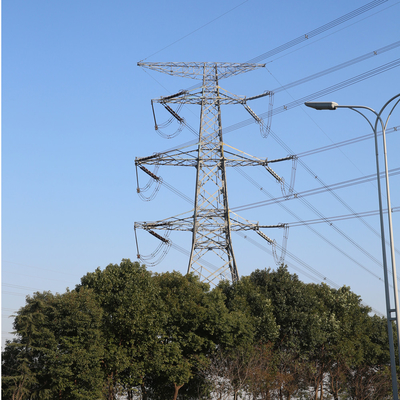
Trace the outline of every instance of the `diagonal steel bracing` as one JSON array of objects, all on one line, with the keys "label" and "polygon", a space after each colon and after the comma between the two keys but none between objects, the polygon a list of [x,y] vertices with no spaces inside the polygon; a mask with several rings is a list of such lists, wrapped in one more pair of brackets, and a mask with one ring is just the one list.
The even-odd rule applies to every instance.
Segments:
[{"label": "diagonal steel bracing", "polygon": [[[293,158],[289,157],[277,160],[262,159],[248,155],[225,144],[222,135],[221,104],[243,104],[259,124],[263,121],[247,106],[246,101],[270,95],[269,91],[250,98],[233,95],[219,86],[220,79],[250,71],[265,66],[260,64],[218,63],[147,63],[141,62],[137,65],[168,74],[202,80],[201,89],[183,90],[173,95],[159,98],[151,101],[164,105],[181,124],[185,121],[166,104],[197,104],[201,106],[199,136],[196,149],[180,148],[136,159],[134,164],[156,180],[160,179],[148,170],[144,165],[156,165],[191,166],[196,168],[196,178],[194,208],[187,217],[178,216],[152,222],[135,222],[135,228],[145,229],[161,240],[168,242],[152,230],[165,230],[192,231],[192,237],[188,271],[198,274],[201,280],[216,285],[220,279],[238,280],[239,276],[232,243],[231,232],[239,230],[256,230],[266,241],[274,242],[259,230],[260,228],[275,227],[284,227],[283,224],[272,226],[260,226],[232,214],[229,209],[226,170],[227,166],[264,166],[271,175],[280,182],[284,182],[268,164]],[[217,268],[209,268],[214,264]]]}]

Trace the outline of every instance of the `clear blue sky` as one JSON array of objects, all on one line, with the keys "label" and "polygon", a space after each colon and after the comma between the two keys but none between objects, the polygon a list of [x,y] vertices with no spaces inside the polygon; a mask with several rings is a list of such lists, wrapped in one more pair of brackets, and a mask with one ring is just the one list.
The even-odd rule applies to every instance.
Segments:
[{"label": "clear blue sky", "polygon": [[[90,0],[61,2],[13,0],[2,0],[2,86],[2,341],[11,337],[12,321],[8,316],[25,304],[25,296],[36,291],[64,292],[66,287],[73,288],[84,274],[128,258],[136,260],[133,221],[152,221],[190,210],[192,206],[163,186],[153,202],[143,202],[136,196],[135,156],[145,156],[196,139],[190,131],[184,130],[176,139],[164,140],[154,131],[150,100],[192,86],[194,81],[144,70],[136,66],[137,61],[211,61],[246,62],[328,23],[366,4],[359,0],[327,2],[286,0],[278,2],[255,0],[229,2],[210,0],[199,2],[150,0],[145,2]],[[367,12],[260,62],[266,63],[266,68],[221,81],[222,87],[236,94],[250,96],[269,90],[277,90],[274,101],[276,109],[297,100],[397,60],[400,55],[399,47],[286,90],[278,90],[282,86],[380,49],[400,40],[399,22],[400,1],[389,0]],[[306,282],[321,282],[321,276],[338,285],[349,285],[368,305],[385,314],[380,238],[360,221],[350,219],[328,224],[311,225],[317,234],[305,226],[290,227],[287,250],[299,259],[286,257],[290,270]],[[228,144],[255,156],[272,159],[286,156],[289,149],[296,154],[372,133],[368,124],[353,111],[318,112],[299,105],[273,116],[272,131],[284,144],[283,148],[274,137],[262,138],[256,124],[227,132],[224,139]],[[285,202],[241,211],[243,217],[265,224],[292,222],[320,218],[313,209],[327,217],[374,210],[378,209],[375,181],[336,190],[339,200],[327,192],[307,197],[308,204],[294,199]],[[375,173],[373,140],[369,140],[300,158],[295,185],[297,192],[354,179]],[[379,110],[388,99],[400,92],[399,68],[395,67],[382,73],[313,100],[331,100],[343,104],[363,104]],[[281,196],[280,187],[258,167],[245,170],[260,186],[253,185],[235,170],[228,172],[229,199],[231,208],[269,199],[267,191],[274,197]],[[238,235],[233,236],[239,274],[247,275],[257,268],[276,268],[269,245],[251,231],[247,237],[265,247],[266,251]],[[189,197],[194,198],[195,170],[163,167],[158,171],[165,181]],[[172,248],[164,261],[152,269],[157,272],[175,270],[186,273],[188,258]],[[400,129],[387,136],[389,169],[399,168]],[[223,127],[229,127],[250,117],[240,105],[222,109]],[[400,176],[392,175],[390,182],[393,207],[400,207]],[[142,251],[151,253],[158,242],[145,232],[139,232]],[[172,232],[172,242],[189,250],[190,233]],[[183,108],[181,114],[196,128],[199,108]],[[400,215],[393,213],[395,242],[400,250]],[[273,166],[279,174],[290,180],[291,163]],[[250,105],[259,114],[268,110],[267,100],[257,100]],[[400,105],[389,122],[389,129],[400,125]],[[378,232],[379,219],[377,215],[364,218]],[[282,231],[268,231],[268,235],[281,243]]]}]

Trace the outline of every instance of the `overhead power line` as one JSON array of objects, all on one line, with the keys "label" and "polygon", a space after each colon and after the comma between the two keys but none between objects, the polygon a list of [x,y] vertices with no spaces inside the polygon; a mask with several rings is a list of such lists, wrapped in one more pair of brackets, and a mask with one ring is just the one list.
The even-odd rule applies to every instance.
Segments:
[{"label": "overhead power line", "polygon": [[343,23],[356,17],[361,14],[366,12],[386,2],[388,0],[375,0],[371,2],[327,23],[284,44],[277,47],[254,58],[248,61],[248,63],[257,63],[273,56],[292,47],[312,38]]},{"label": "overhead power line", "polygon": [[246,0],[232,8],[220,15],[196,29],[192,31],[178,39],[168,45],[164,47],[142,60],[143,61],[155,55],[169,47],[177,43],[196,32],[209,25],[224,16],[236,9],[245,3],[249,1],[250,0]]},{"label": "overhead power line", "polygon": [[[365,140],[374,138],[375,134],[371,133],[369,134],[360,136],[350,139],[325,146],[314,149],[308,150],[297,154],[296,157],[303,157],[311,155],[330,150],[335,149],[340,147],[357,143]],[[400,126],[394,126],[396,127],[389,128],[385,130],[386,135],[395,132],[400,131]],[[378,136],[382,136],[382,132],[377,132]]]},{"label": "overhead power line", "polygon": [[[345,181],[340,182],[330,185],[320,187],[296,193],[292,196],[283,196],[244,205],[232,208],[233,211],[237,212],[251,209],[261,207],[272,204],[283,202],[287,202],[288,200],[301,198],[308,196],[322,193],[327,191],[339,189],[351,186],[365,183],[376,179],[376,174],[371,174],[369,175]],[[390,169],[389,174],[390,176],[399,175],[400,173],[400,168]],[[384,177],[384,173],[381,173],[381,176]]]},{"label": "overhead power line", "polygon": [[[272,109],[272,111],[264,112],[258,116],[264,119],[304,104],[305,101],[310,101],[350,86],[397,67],[400,66],[400,58],[395,60],[346,80],[321,90],[308,95],[276,108]],[[229,126],[223,129],[223,133],[226,134],[233,131],[254,123],[254,118],[250,118]]]},{"label": "overhead power line", "polygon": [[287,90],[299,85],[321,77],[355,64],[377,56],[400,46],[400,40],[389,45],[385,46],[381,48],[367,53],[361,56],[357,57],[345,62],[329,68],[319,72],[293,82],[279,87],[273,90],[275,94],[279,92]]},{"label": "overhead power line", "polygon": [[[382,269],[382,265],[379,260],[378,260],[354,240],[350,237],[334,224],[329,221],[320,211],[304,198],[300,197],[299,200],[307,207],[327,223],[333,229],[346,240],[359,250],[372,261]],[[306,227],[323,240],[340,253],[357,265],[380,280],[382,279],[379,276],[367,268],[360,262],[346,252],[339,246],[335,244],[330,240],[309,225],[305,225]],[[238,169],[238,172],[244,176],[247,180],[259,189],[265,194],[272,198],[272,195],[258,184],[258,183],[242,170]],[[303,221],[300,217],[287,207],[285,203],[278,203],[284,210],[295,218],[299,221]],[[356,214],[353,209],[351,213]]]},{"label": "overhead power line", "polygon": [[[296,265],[287,260],[285,264],[289,266],[289,267],[300,272],[315,282],[319,283],[323,282],[334,288],[339,289],[341,286],[327,277],[323,274],[308,264],[292,253],[286,249],[286,255],[308,271],[303,270]],[[239,232],[236,233],[241,236],[255,246],[266,252],[270,253],[270,249],[244,234]],[[377,310],[365,303],[362,303],[372,309],[372,311],[378,315],[385,316]],[[316,275],[319,278],[319,280],[315,278]],[[315,275],[313,277],[311,274]],[[276,246],[279,248],[279,245]]]},{"label": "overhead power line", "polygon": [[[329,221],[339,221],[351,219],[356,218],[359,216],[365,217],[370,216],[379,215],[380,211],[378,210],[374,210],[372,211],[362,212],[355,215],[351,214],[336,216],[328,217]],[[315,220],[299,221],[290,223],[286,223],[291,227],[301,226],[321,223],[327,222],[323,219],[313,219]],[[400,211],[400,207],[392,207],[392,213]],[[387,212],[387,209],[384,209],[383,212]]]}]

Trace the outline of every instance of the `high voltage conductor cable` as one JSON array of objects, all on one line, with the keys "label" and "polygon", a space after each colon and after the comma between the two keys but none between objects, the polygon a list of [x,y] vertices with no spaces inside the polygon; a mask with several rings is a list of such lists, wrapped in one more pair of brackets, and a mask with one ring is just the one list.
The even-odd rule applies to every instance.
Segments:
[{"label": "high voltage conductor cable", "polygon": [[[344,220],[353,219],[357,217],[358,216],[364,216],[362,217],[379,215],[380,211],[378,210],[374,210],[372,211],[368,211],[355,214],[357,215],[350,214],[338,216],[329,217],[327,218],[331,221],[340,221]],[[310,220],[286,223],[288,226],[293,227],[301,226],[306,225],[322,223],[327,222],[323,219],[313,219],[315,220]],[[392,213],[400,211],[400,207],[392,207],[392,210],[391,208]],[[383,212],[387,212],[387,209],[384,209]]]},{"label": "high voltage conductor cable", "polygon": [[[249,66],[241,64],[215,63],[204,63],[204,65],[199,63],[146,63],[146,67],[155,69],[173,75],[187,76],[193,78],[199,76],[203,68],[203,83],[206,78],[209,79],[209,82],[207,81],[210,87],[215,87],[216,89],[215,93],[219,95],[218,77],[225,77],[233,74],[234,73],[247,72],[248,68],[262,67],[262,65]],[[153,223],[138,223],[138,227],[146,230],[150,233],[150,229],[167,229],[174,224],[181,230],[188,230],[188,221],[183,219],[180,221],[175,221],[174,218],[176,217],[172,217],[171,220],[156,221]],[[197,258],[203,257],[206,251],[212,250],[212,247],[208,246],[207,243],[201,241],[200,233],[196,238],[198,241],[198,247],[196,250],[195,258],[193,258],[194,261],[191,260],[189,264],[189,269],[197,262]],[[217,105],[212,109],[212,113],[206,109],[208,114],[206,116],[207,118],[206,123],[209,120],[213,121],[219,118],[220,113],[216,111],[220,104],[220,97],[218,97],[218,100],[215,104]],[[208,190],[203,194],[202,191],[200,196],[204,196],[200,199],[202,202],[197,203],[202,207],[204,203],[207,205],[206,201],[210,202],[214,201],[213,192],[212,190]],[[343,236],[362,251],[364,250],[364,254],[368,255],[373,258],[370,254],[363,249],[343,232],[340,232]],[[194,96],[193,98],[184,99],[182,100],[174,99],[170,102],[174,102],[183,101],[188,104],[192,101],[194,105],[194,103],[198,104],[198,99]],[[150,157],[139,159],[138,163],[143,165],[147,163],[152,164],[158,160],[156,159],[148,160],[146,159]],[[226,104],[230,104],[239,103],[239,99],[234,98],[227,96],[224,101],[226,101]],[[209,135],[213,134],[213,141],[215,136],[218,140],[217,134],[222,131],[222,127],[220,123],[220,119],[218,119],[219,125],[219,129],[212,131]],[[228,214],[229,210],[227,203],[227,198],[224,197],[224,213],[223,218],[226,219]],[[215,235],[216,239],[211,239],[218,243],[218,249],[222,252],[225,248],[220,245],[223,241]],[[179,159],[173,159],[169,160],[165,161],[173,164],[170,165],[185,165],[180,163]],[[207,183],[208,181],[215,178],[216,180],[220,175],[216,176],[213,168],[211,171],[213,174],[210,179],[206,174],[204,179],[208,179]],[[212,181],[211,183],[218,185],[218,187],[221,193],[226,193],[226,190],[217,182]],[[201,135],[200,133],[200,142],[199,146],[203,152],[208,158],[208,152],[206,155],[205,151],[209,151],[207,147],[203,149],[201,145],[202,144]],[[323,216],[316,208],[309,204],[309,207],[318,215]],[[232,272],[232,280],[236,280],[238,276],[237,274]],[[217,235],[219,229],[213,227],[213,234]],[[212,125],[211,123],[203,124],[206,128]],[[223,157],[223,151],[221,148],[221,154],[220,159],[225,160]],[[232,72],[230,68],[233,64],[236,69]],[[227,264],[226,262],[222,267],[228,270]],[[225,176],[225,171],[221,176],[221,182]],[[206,225],[204,224],[200,227],[205,231]],[[211,168],[213,164],[210,167],[208,164],[204,164],[206,168]],[[218,228],[221,224],[217,219],[216,219]],[[191,165],[191,160],[187,160],[188,164],[186,165]],[[347,256],[351,259],[356,262],[353,258],[348,255]],[[206,93],[214,93],[214,92],[210,90]],[[320,92],[318,92],[318,96],[321,96]],[[203,86],[203,95],[205,90]],[[222,142],[222,139],[219,139],[219,142]],[[236,272],[236,267],[234,264],[234,268]],[[277,179],[282,180],[279,176]],[[195,66],[195,70],[191,69]],[[207,171],[204,171],[204,175],[207,172]],[[199,188],[203,185],[198,185]],[[199,218],[202,217],[199,213]],[[233,259],[233,252],[231,258]],[[210,74],[210,78],[208,75],[205,74]],[[231,267],[228,268],[232,271]],[[199,95],[196,93],[193,95]],[[203,115],[203,109],[202,111],[202,117]],[[218,213],[218,219],[220,216]],[[242,227],[239,224],[238,227]],[[214,99],[215,96],[211,98]],[[207,97],[208,101],[210,99]],[[267,117],[269,114],[267,112]],[[219,146],[222,148],[224,146]],[[203,202],[203,197],[205,199]],[[203,179],[203,176],[200,178]],[[180,69],[184,68],[184,70]],[[229,226],[229,219],[228,224]]]},{"label": "high voltage conductor cable", "polygon": [[260,55],[248,61],[248,63],[257,63],[275,55],[305,41],[337,26],[351,19],[356,17],[361,14],[366,12],[388,1],[389,0],[375,0],[359,8],[336,19],[315,29],[271,50]]},{"label": "high voltage conductor cable", "polygon": [[[249,61],[249,63],[258,62],[257,60],[262,60],[271,57],[300,43],[318,35],[356,17],[388,1],[389,0],[375,0],[359,8],[313,30],[271,50],[256,57]],[[145,60],[173,45],[208,25],[244,4],[249,0],[246,0],[238,5],[207,23],[185,35],[179,39],[166,46],[154,53],[144,59]]]},{"label": "high voltage conductor cable", "polygon": [[279,88],[272,90],[273,93],[277,93],[294,87],[299,85],[321,77],[327,75],[331,73],[363,61],[381,54],[387,51],[391,50],[400,46],[400,40],[391,44],[353,59],[324,70],[309,76],[279,87]]},{"label": "high voltage conductor cable", "polygon": [[22,296],[26,297],[26,294],[25,293],[21,293],[9,291],[6,291],[2,290],[3,295],[4,294],[8,294]]},{"label": "high voltage conductor cable", "polygon": [[[379,276],[367,268],[362,264],[328,239],[323,235],[309,225],[305,225],[306,227],[336,250],[360,267],[378,279],[382,280]],[[255,181],[243,171],[238,169],[239,173],[241,173],[247,180],[260,189],[264,193],[270,197],[273,197],[269,192],[264,189]],[[303,221],[300,217],[292,211],[283,203],[278,203],[278,205],[295,218],[299,221]],[[311,209],[315,212],[319,212],[310,204]],[[371,255],[372,259],[375,258]],[[324,218],[324,216],[321,217]]]},{"label": "high voltage conductor cable", "polygon": [[[398,66],[398,64],[393,67],[392,62],[361,74],[347,80],[305,97],[299,100],[294,101],[277,109],[273,109],[260,115],[261,118],[270,117],[281,112],[285,111],[298,105],[302,105],[306,99],[311,100],[320,96],[331,93],[335,91],[359,82]],[[271,93],[277,93],[328,74],[349,66],[398,47],[400,44],[400,40],[391,44],[366,54],[325,70],[272,90]],[[223,129],[224,134],[255,122],[250,118]],[[197,131],[184,121],[182,122],[191,132],[193,134],[197,136]],[[161,86],[166,89],[163,85],[145,70],[142,68],[145,72]],[[198,87],[198,84],[188,89],[186,90],[191,90],[194,88]]]},{"label": "high voltage conductor cable", "polygon": [[[339,233],[354,245],[368,257],[379,265],[380,265],[379,261],[364,249],[357,243],[338,228],[331,223],[330,222],[330,226],[331,226]],[[321,183],[325,186],[325,190],[328,190],[348,208],[351,212],[365,224],[369,227],[375,232],[375,230],[368,224],[356,213],[334,193],[332,192],[332,188],[330,188],[326,185],[319,179]],[[325,222],[328,222],[324,216],[314,207],[309,203],[307,202],[309,208],[313,209],[313,211],[324,218],[325,218]],[[308,169],[309,169],[304,163],[303,163],[307,170]],[[313,173],[313,176],[317,177]],[[302,201],[304,202],[303,198]],[[189,200],[188,197],[187,200]]]},{"label": "high voltage conductor cable", "polygon": [[[337,65],[303,78],[290,83],[279,87],[271,91],[271,92],[275,94],[286,90],[302,84],[329,74],[353,65],[360,62],[364,61],[370,58],[375,57],[384,53],[400,46],[400,40],[391,44],[370,52]],[[198,84],[190,87],[186,90],[191,90],[199,86]]]},{"label": "high voltage conductor cable", "polygon": [[[329,190],[341,188],[368,182],[376,179],[376,175],[372,174],[367,176],[333,184],[328,187],[323,187],[297,193],[293,196],[284,196],[277,198],[271,198],[271,199],[240,206],[231,208],[231,211],[236,212],[242,211],[265,206],[271,204],[275,204],[288,201],[288,199],[294,199],[321,193]],[[330,217],[313,220],[313,223],[324,223],[338,220],[354,218],[363,218],[367,216],[375,215],[375,211],[369,211],[371,212],[359,213],[354,213],[339,217]],[[168,189],[192,205],[193,200],[171,185],[163,181],[163,185]],[[297,223],[288,223],[289,226],[295,226],[306,225],[308,221],[299,220]],[[400,175],[400,167],[389,171],[389,176]],[[396,212],[400,210],[398,207],[392,208],[392,212]],[[396,249],[396,252],[400,254],[400,250]]]},{"label": "high voltage conductor cable", "polygon": [[[304,157],[325,151],[332,150],[344,146],[357,143],[374,137],[374,133],[368,133],[370,134],[360,136],[314,149],[309,150],[296,154],[296,158]],[[269,200],[263,200],[258,202],[246,204],[232,208],[233,211],[241,211],[264,206],[273,203],[281,201],[285,201],[289,198],[286,196],[279,197]],[[339,185],[334,189],[340,189],[351,185],[351,184],[355,185],[376,179],[376,175],[368,175],[363,177],[350,180],[345,182],[341,182],[326,186],[333,188],[335,185]],[[192,199],[164,180],[161,180],[161,184],[187,202],[193,204],[193,199]],[[321,193],[327,191],[327,188],[322,187],[320,188],[312,189],[309,191],[298,192],[296,196],[301,196]],[[400,125],[386,130],[386,134],[399,131],[400,129]],[[180,148],[187,147],[198,143],[194,140],[184,144]],[[396,169],[389,170],[389,175],[397,175],[398,173]],[[164,151],[164,153],[175,149],[176,148],[171,148]],[[382,136],[382,133],[378,133],[378,136]],[[342,186],[347,183],[350,185]]]},{"label": "high voltage conductor cable", "polygon": [[[280,107],[273,109],[272,114],[274,115],[287,110],[291,108],[295,107],[307,100],[307,99],[312,100],[316,98],[321,97],[325,95],[352,85],[354,84],[370,78],[397,67],[400,65],[400,59],[396,59],[383,65],[353,77],[324,89],[302,98],[289,103]],[[259,116],[263,118],[268,117],[268,112],[265,112]]]},{"label": "high voltage conductor cable", "polygon": [[[376,179],[376,174],[373,174],[345,181],[321,187],[300,192],[296,192],[293,196],[284,196],[272,198],[271,199],[247,204],[231,208],[236,212],[247,210],[281,202],[286,202],[291,199],[295,199],[308,196],[322,193],[326,192],[330,190],[343,188],[355,185],[361,184],[372,181]],[[396,168],[389,171],[389,175],[391,176],[400,175],[400,168]],[[384,173],[385,172],[381,173],[381,177],[384,177]]]},{"label": "high voltage conductor cable", "polygon": [[[298,271],[308,277],[315,282],[319,283],[320,281],[316,279],[315,276],[320,277],[319,278],[330,286],[339,289],[341,286],[335,282],[325,276],[295,255],[289,251],[286,251],[288,257],[292,259],[299,264],[304,268],[310,271],[309,273],[306,272],[297,266],[289,262],[284,263],[293,269]],[[271,253],[270,249],[257,242],[253,239],[242,233],[236,232],[237,234],[241,236],[255,246],[268,253]],[[374,312],[378,315],[385,316],[377,310],[365,303],[362,303],[369,307]],[[313,277],[310,273],[315,274]]]},{"label": "high voltage conductor cable", "polygon": [[[381,267],[382,267],[381,261],[380,261],[365,249],[362,246],[349,236],[342,230],[326,218],[323,213],[319,211],[316,207],[303,197],[301,197],[298,199],[322,219],[324,219],[327,224],[355,247],[376,264]],[[353,209],[352,212],[355,216],[357,214]],[[332,189],[327,188],[329,192],[332,192]]]},{"label": "high voltage conductor cable", "polygon": [[[350,86],[397,67],[400,66],[400,59],[395,60],[368,71],[319,91],[303,97],[302,98],[281,106],[272,110],[271,113],[265,112],[258,116],[264,119],[269,116],[281,113],[290,109],[304,104],[305,101],[310,101]],[[223,129],[223,135],[251,124],[255,122],[253,118],[250,118],[229,126]]]},{"label": "high voltage conductor cable", "polygon": [[242,5],[249,1],[250,0],[246,0],[241,3],[227,11],[210,21],[196,29],[185,35],[159,50],[142,60],[143,61],[153,56],[175,44],[189,36],[205,27],[210,24],[229,13],[236,9]]},{"label": "high voltage conductor cable", "polygon": [[10,284],[2,282],[2,286],[12,288],[25,290],[40,291],[41,289],[30,287],[22,286],[20,285]]},{"label": "high voltage conductor cable", "polygon": [[[315,278],[316,275],[320,280],[329,282],[330,286],[338,288],[341,286],[330,280],[324,275],[317,270],[313,268],[308,264],[287,250],[286,249],[286,254],[300,264],[309,271],[307,272],[298,267],[294,266],[294,269],[302,273],[311,279],[315,281]],[[241,232],[235,232],[240,236],[255,246],[268,253],[272,255],[272,251],[270,249],[254,240],[247,235]],[[309,273],[310,272],[315,275],[314,277]],[[284,264],[288,264],[287,260]]]},{"label": "high voltage conductor cable", "polygon": [[[330,150],[335,149],[340,147],[357,143],[365,140],[374,138],[374,133],[369,134],[360,136],[340,142],[334,143],[329,145],[314,149],[309,150],[296,154],[297,157],[303,157],[311,155]],[[386,135],[390,133],[396,132],[400,130],[400,126],[397,126],[390,128],[385,131]],[[377,135],[382,137],[382,132],[378,132]]]},{"label": "high voltage conductor cable", "polygon": [[[300,158],[298,162],[308,173],[320,182],[323,187],[327,187],[326,183],[313,171],[309,168],[307,164]],[[329,193],[338,201],[348,210],[355,215],[356,213],[354,209],[350,206],[332,189],[328,189]],[[270,134],[278,144],[290,154],[294,154],[291,148],[281,139],[280,139],[278,135],[271,130]],[[359,221],[361,222],[370,230],[375,234],[380,237],[380,234],[368,223],[361,217],[358,217]]]},{"label": "high voltage conductor cable", "polygon": [[[328,188],[328,192],[338,201],[348,210],[353,214],[355,215],[357,214],[353,208],[337,194],[334,190]],[[321,183],[322,186],[327,187],[327,186],[324,181],[320,178],[306,165],[304,161],[300,159],[299,162],[306,171]],[[380,237],[380,233],[361,217],[357,217],[359,221],[363,223],[367,228],[377,236]]]},{"label": "high voltage conductor cable", "polygon": [[[310,227],[306,226],[310,229],[316,234],[333,247],[362,268],[380,280],[381,278],[365,267],[359,263],[353,258],[346,253],[342,251],[339,247],[335,245],[330,241],[322,235]],[[283,207],[299,221],[299,225],[308,225],[301,222],[303,222],[300,217],[295,214],[291,212],[284,206]],[[171,246],[184,254],[187,254],[187,251],[182,251],[182,248],[176,245],[171,242]],[[361,218],[361,213],[353,213],[353,217]],[[181,193],[183,198],[189,202],[191,202],[190,198],[189,198]],[[169,185],[175,193],[180,193],[178,190]],[[325,217],[320,220],[326,223],[328,219]],[[283,249],[284,248],[275,243],[275,245],[279,248]],[[272,196],[268,192],[267,193],[271,198]],[[251,181],[250,177],[247,179]],[[247,175],[243,172],[242,174]],[[263,189],[264,193],[266,191]],[[218,268],[214,266],[215,269]]]},{"label": "high voltage conductor cable", "polygon": [[[306,100],[309,101],[345,88],[397,67],[400,65],[400,59],[395,60],[343,81],[319,91],[303,97],[302,98],[260,114],[259,116],[263,119],[267,118],[303,104]],[[376,52],[372,52],[360,57],[318,73],[289,84],[285,85],[271,91],[273,93],[288,89],[300,84],[337,70],[346,66],[351,65],[356,62],[355,60],[368,58],[367,55],[371,55]],[[254,118],[250,118],[223,128],[223,134],[242,128],[255,122]],[[400,41],[375,51],[379,54],[383,51],[391,50],[391,49],[400,45]],[[195,130],[185,123],[185,124],[195,135]]]}]

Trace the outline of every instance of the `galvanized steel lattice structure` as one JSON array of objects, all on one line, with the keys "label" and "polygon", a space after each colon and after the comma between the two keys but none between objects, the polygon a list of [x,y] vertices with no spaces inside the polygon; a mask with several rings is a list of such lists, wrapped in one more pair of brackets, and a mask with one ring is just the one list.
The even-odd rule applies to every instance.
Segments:
[{"label": "galvanized steel lattice structure", "polygon": [[[201,105],[199,137],[196,149],[184,147],[136,159],[134,164],[156,181],[160,181],[159,177],[149,171],[144,165],[192,166],[197,169],[195,192],[194,208],[187,217],[183,214],[163,220],[151,222],[136,222],[134,227],[144,229],[167,245],[171,243],[168,239],[157,234],[153,230],[178,231],[192,231],[192,239],[188,271],[197,273],[201,280],[216,285],[220,279],[238,280],[239,276],[233,248],[231,235],[232,231],[253,230],[271,244],[276,243],[259,229],[277,227],[286,228],[285,224],[261,226],[246,220],[231,212],[229,208],[226,173],[226,167],[263,166],[278,181],[284,184],[284,180],[273,171],[268,164],[294,158],[291,156],[277,160],[260,159],[237,150],[223,143],[221,117],[221,105],[242,104],[264,131],[269,129],[247,104],[248,101],[273,94],[268,92],[249,98],[234,95],[219,87],[219,80],[253,70],[264,66],[264,64],[206,62],[172,63],[157,63],[139,62],[139,66],[172,75],[202,80],[202,87],[191,90],[183,90],[175,94],[152,100],[152,103],[161,103],[181,125],[184,121],[168,104],[194,104]],[[217,266],[210,260],[217,260]],[[138,248],[138,257],[141,257]],[[158,130],[156,119],[155,126]]]}]

